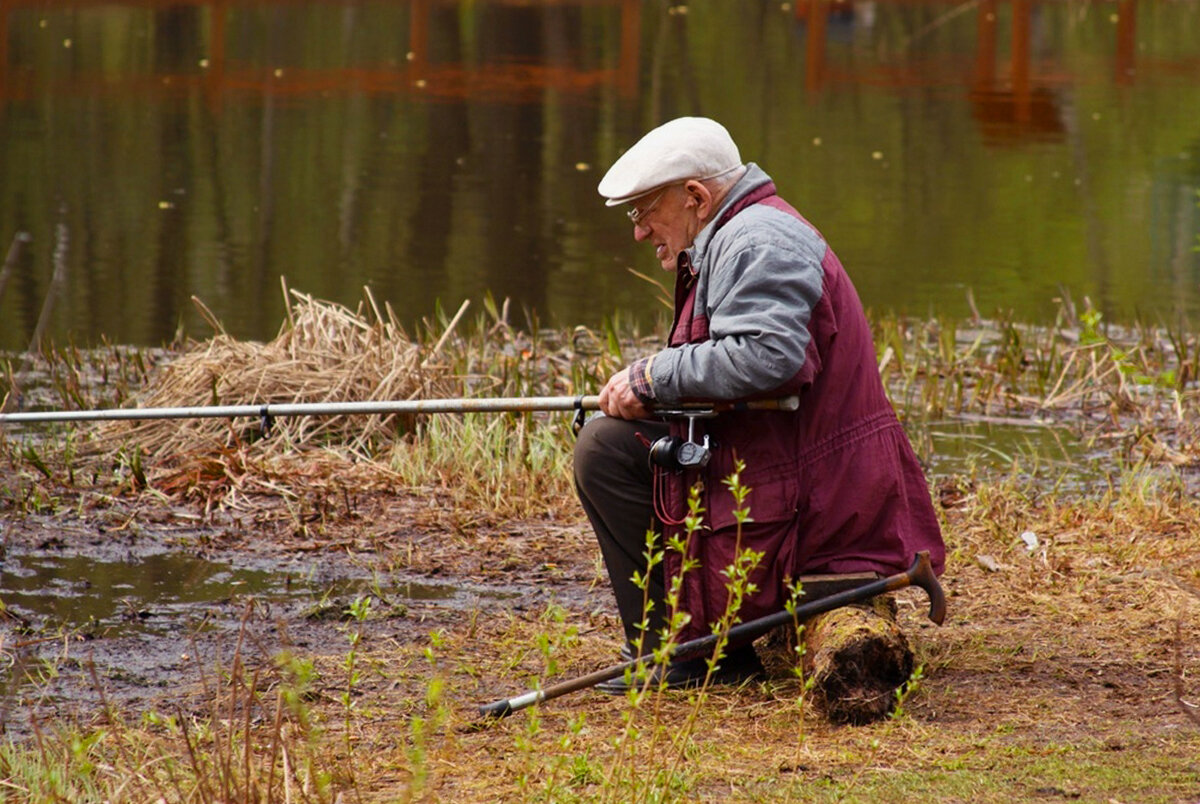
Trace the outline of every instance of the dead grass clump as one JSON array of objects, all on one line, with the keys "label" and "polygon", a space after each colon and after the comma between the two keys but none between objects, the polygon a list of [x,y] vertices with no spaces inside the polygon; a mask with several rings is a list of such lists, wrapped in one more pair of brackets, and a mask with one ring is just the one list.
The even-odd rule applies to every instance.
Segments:
[{"label": "dead grass clump", "polygon": [[[382,313],[369,293],[356,311],[283,287],[288,314],[277,337],[265,344],[237,340],[197,301],[216,334],[206,341],[195,343],[154,379],[136,404],[146,407],[175,407],[340,402],[446,396],[456,387],[446,366],[434,362],[438,350],[426,350],[408,338],[389,307]],[[289,416],[269,422],[269,437],[264,437],[262,421],[200,418],[109,422],[100,428],[92,446],[95,453],[110,460],[127,461],[132,452],[154,459],[157,470],[167,473],[154,485],[169,489],[205,480],[240,477],[252,465],[265,465],[302,452],[308,461],[320,453],[342,459],[367,460],[411,425],[395,415]]]},{"label": "dead grass clump", "polygon": [[[1171,626],[1187,600],[1180,588],[1197,583],[1196,553],[1200,528],[1200,506],[1187,494],[1162,501],[1160,485],[1147,497],[1143,486],[1127,478],[1114,492],[1097,498],[1063,499],[998,482],[968,491],[967,496],[947,510],[946,530],[954,571],[945,581],[958,635],[969,641],[972,634],[986,639],[987,651],[969,650],[953,658],[960,670],[977,661],[988,667],[998,660],[1028,670],[1031,662],[1065,656],[1092,657],[1089,673],[1100,667],[1117,676],[1167,672],[1175,638]],[[997,625],[994,610],[1004,611],[1009,621]],[[1119,659],[1117,646],[1130,647]]]}]

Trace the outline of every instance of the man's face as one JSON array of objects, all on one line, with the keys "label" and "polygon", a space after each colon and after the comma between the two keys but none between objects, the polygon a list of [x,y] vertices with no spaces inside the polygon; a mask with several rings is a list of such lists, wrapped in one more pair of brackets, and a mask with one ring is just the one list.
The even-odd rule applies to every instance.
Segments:
[{"label": "man's face", "polygon": [[702,227],[702,222],[697,212],[700,200],[695,195],[695,188],[702,188],[699,183],[690,181],[685,184],[670,185],[663,190],[654,192],[635,200],[629,214],[634,223],[634,236],[636,241],[647,241],[655,248],[655,255],[664,270],[676,270],[679,253],[692,245],[695,237]]}]

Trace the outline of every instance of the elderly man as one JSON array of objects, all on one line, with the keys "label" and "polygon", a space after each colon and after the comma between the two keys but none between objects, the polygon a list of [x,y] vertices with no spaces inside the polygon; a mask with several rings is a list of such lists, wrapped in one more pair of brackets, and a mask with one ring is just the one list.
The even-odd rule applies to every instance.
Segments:
[{"label": "elderly man", "polygon": [[[779,195],[770,177],[754,163],[744,164],[727,130],[711,119],[684,117],[650,131],[614,163],[597,187],[609,206],[627,204],[636,240],[650,243],[662,268],[675,272],[675,315],[667,347],[613,375],[599,393],[602,413],[583,426],[575,450],[575,479],[581,502],[596,533],[631,652],[647,655],[658,645],[668,620],[666,590],[681,573],[685,557],[673,549],[647,573],[647,532],[683,536],[689,489],[699,484],[705,526],[687,544],[697,567],[683,572],[677,604],[687,616],[679,641],[706,636],[724,613],[729,598],[725,571],[742,549],[763,555],[750,577],[755,587],[736,613],[742,622],[783,609],[790,581],[805,573],[900,572],[919,550],[929,550],[937,572],[943,570],[944,548],[924,475],[882,387],[869,325],[850,278],[819,232]],[[708,464],[674,468],[650,461],[650,446],[664,436],[689,437],[685,424],[652,419],[653,407],[700,400],[737,401],[797,394],[798,411],[735,410],[701,422],[692,439],[708,438]],[[731,646],[713,679],[718,683],[744,680],[762,670],[751,645]],[[707,671],[705,660],[678,660],[657,671],[669,687],[699,684]],[[751,520],[738,524],[737,504],[723,480],[733,473],[739,460]],[[624,681],[600,685],[609,692],[623,692]]]}]

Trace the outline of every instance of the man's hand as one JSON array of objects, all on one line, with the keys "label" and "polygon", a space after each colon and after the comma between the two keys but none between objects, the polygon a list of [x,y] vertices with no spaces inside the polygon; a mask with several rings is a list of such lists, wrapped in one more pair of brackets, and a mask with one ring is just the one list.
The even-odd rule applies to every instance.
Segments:
[{"label": "man's hand", "polygon": [[650,416],[650,411],[632,389],[629,379],[629,368],[625,368],[610,378],[599,394],[599,408],[608,416],[624,419],[642,419]]}]

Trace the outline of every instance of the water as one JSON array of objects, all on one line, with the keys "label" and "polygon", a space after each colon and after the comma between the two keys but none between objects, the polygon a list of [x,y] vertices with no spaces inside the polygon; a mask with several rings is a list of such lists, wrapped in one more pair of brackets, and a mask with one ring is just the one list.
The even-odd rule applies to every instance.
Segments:
[{"label": "water", "polygon": [[1119,468],[1110,449],[1095,445],[1063,425],[1011,422],[999,417],[981,417],[981,420],[955,419],[931,422],[915,434],[916,447],[925,447],[923,456],[931,476],[939,478],[971,477],[977,474],[996,476],[1011,472],[1040,479],[1042,487],[1059,491],[1087,492],[1105,488]]},{"label": "water", "polygon": [[474,590],[465,585],[387,577],[317,577],[316,573],[259,561],[250,567],[174,551],[115,560],[106,556],[36,552],[22,553],[10,549],[0,564],[0,599],[11,623],[15,619],[41,631],[84,629],[90,635],[111,637],[127,633],[178,634],[180,621],[200,622],[222,609],[236,617],[240,607],[226,605],[252,597],[262,603],[306,608],[310,617],[344,618],[347,602],[359,596],[398,603],[418,601],[458,608],[477,603],[480,598],[497,599],[513,596],[504,589]]},{"label": "water", "polygon": [[[121,547],[115,539],[71,539],[54,548],[38,549],[7,541],[0,562],[0,732],[19,738],[32,737],[29,722],[52,708],[55,722],[66,723],[77,705],[92,709],[114,703],[154,712],[163,694],[186,695],[202,684],[211,667],[229,667],[236,652],[252,665],[300,649],[307,655],[336,655],[347,649],[349,632],[362,626],[374,640],[421,634],[492,605],[519,606],[532,587],[485,585],[462,580],[419,580],[394,572],[372,572],[328,554],[308,559],[237,554],[229,558],[196,555],[178,548]],[[367,620],[357,624],[349,611],[356,599],[371,598]]]},{"label": "water", "polygon": [[1200,1],[1144,2],[743,2],[696,0],[685,5],[627,0],[547,3],[230,0],[0,1],[0,253],[20,231],[32,236],[0,279],[0,349],[25,349],[38,328],[57,340],[157,345],[175,334],[210,335],[190,297],[203,299],[234,336],[270,339],[283,319],[280,277],[298,290],[353,306],[367,284],[407,322],[491,292],[548,325],[594,324],[616,311],[648,323],[661,313],[654,289],[627,271],[657,272],[649,249],[634,243],[622,213],[604,208],[594,189],[604,169],[649,126],[681,114],[707,114],[727,123],[744,155],[772,173],[785,196],[826,232],[870,307],[916,314],[966,315],[970,297],[983,315],[1010,309],[1026,320],[1045,321],[1062,292],[1091,299],[1111,322],[1200,315],[1200,198]]}]

